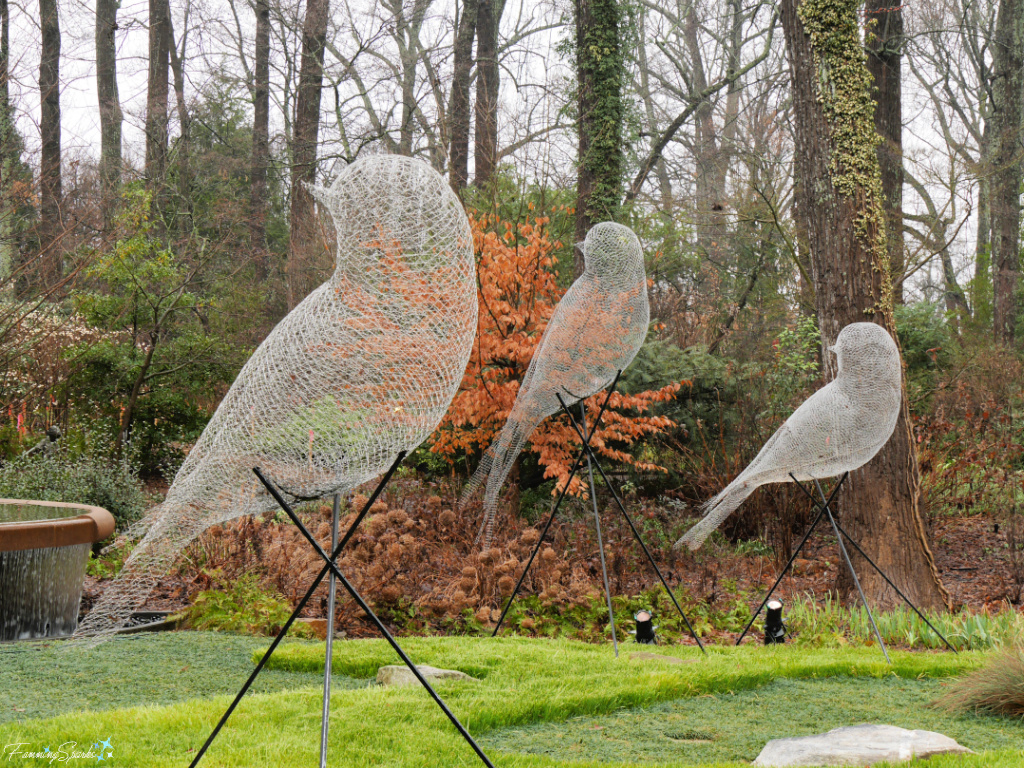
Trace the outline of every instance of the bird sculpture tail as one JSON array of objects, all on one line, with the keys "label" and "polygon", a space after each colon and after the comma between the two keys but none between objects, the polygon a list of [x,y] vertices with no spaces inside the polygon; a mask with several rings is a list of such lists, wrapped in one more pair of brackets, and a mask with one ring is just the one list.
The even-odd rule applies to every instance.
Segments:
[{"label": "bird sculpture tail", "polygon": [[674,544],[674,548],[678,550],[684,544],[692,550],[699,548],[703,543],[724,521],[730,514],[738,508],[758,485],[741,478],[735,480],[712,499],[702,506],[704,517],[690,529]]},{"label": "bird sculpture tail", "polygon": [[486,452],[476,470],[464,489],[460,501],[460,506],[464,506],[474,497],[481,487],[485,486],[483,504],[484,514],[480,529],[476,538],[476,543],[482,543],[484,550],[490,546],[493,536],[493,528],[499,493],[527,439],[543,418],[526,418],[514,408],[499,436]]},{"label": "bird sculpture tail", "polygon": [[73,638],[93,646],[108,639],[128,622],[132,614],[144,604],[153,590],[171,569],[178,555],[199,532],[174,520],[174,516],[164,515],[155,518],[142,540],[127,559],[115,580],[108,585],[90,612],[79,625]]}]

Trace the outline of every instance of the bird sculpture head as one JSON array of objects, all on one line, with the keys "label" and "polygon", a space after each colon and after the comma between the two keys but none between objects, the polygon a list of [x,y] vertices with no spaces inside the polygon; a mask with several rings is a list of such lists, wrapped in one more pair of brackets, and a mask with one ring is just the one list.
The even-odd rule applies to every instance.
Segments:
[{"label": "bird sculpture head", "polygon": [[853,376],[872,385],[891,389],[899,386],[900,357],[898,347],[890,334],[880,325],[869,322],[860,322],[847,325],[841,330],[829,351],[836,355],[837,365],[837,377],[847,378]]},{"label": "bird sculpture head", "polygon": [[586,273],[593,276],[606,276],[618,274],[642,274],[644,267],[643,251],[639,239],[629,227],[612,222],[603,222],[591,227],[582,245]]}]

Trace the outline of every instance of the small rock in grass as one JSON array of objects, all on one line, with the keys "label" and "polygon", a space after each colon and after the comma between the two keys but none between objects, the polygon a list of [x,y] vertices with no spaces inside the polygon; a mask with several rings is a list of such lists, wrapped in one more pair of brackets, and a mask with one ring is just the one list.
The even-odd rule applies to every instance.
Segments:
[{"label": "small rock in grass", "polygon": [[776,739],[768,742],[752,765],[776,768],[786,768],[792,766],[867,766],[884,761],[897,762],[947,753],[974,754],[971,750],[961,746],[954,740],[942,734],[920,730],[910,730],[888,725],[861,724],[856,726],[841,727],[824,734],[802,737]]},{"label": "small rock in grass", "polygon": [[[394,686],[419,684],[419,682],[408,667],[404,665],[389,665],[379,668],[376,680],[379,685],[386,686]],[[461,671],[440,669],[425,665],[418,665],[417,668],[422,676],[429,681],[457,679],[458,680],[477,680]]]}]

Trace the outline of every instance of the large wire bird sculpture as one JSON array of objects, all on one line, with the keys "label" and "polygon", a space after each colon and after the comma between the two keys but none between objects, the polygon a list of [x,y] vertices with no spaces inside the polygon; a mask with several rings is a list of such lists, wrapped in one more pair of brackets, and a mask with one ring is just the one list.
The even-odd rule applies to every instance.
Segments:
[{"label": "large wire bird sculpture", "polygon": [[486,482],[484,494],[484,516],[479,537],[489,547],[492,536],[499,492],[525,442],[544,418],[561,410],[557,395],[569,400],[578,400],[592,395],[609,385],[617,373],[633,360],[645,338],[649,321],[649,310],[643,252],[638,239],[629,227],[605,221],[591,228],[582,245],[585,271],[572,285],[557,305],[532,358],[507,421],[498,437],[487,451],[463,492],[461,503],[466,504]]},{"label": "large wire bird sculpture", "polygon": [[317,499],[352,488],[382,474],[402,451],[411,451],[435,429],[460,384],[471,352],[477,321],[475,266],[470,226],[461,204],[444,179],[427,164],[411,158],[385,155],[363,158],[346,167],[328,188],[311,187],[311,192],[330,214],[337,236],[336,268],[329,280],[314,290],[275,327],[245,365],[176,476],[164,502],[147,515],[145,536],[76,633],[79,637],[104,635],[119,628],[169,570],[179,552],[205,529],[235,517],[268,511],[278,506],[251,471],[258,465],[291,502]]},{"label": "large wire bird sculpture", "polygon": [[857,469],[872,459],[893,434],[901,406],[902,386],[901,358],[896,343],[887,331],[876,323],[860,322],[848,325],[841,330],[833,347],[838,366],[835,378],[805,401],[769,439],[755,458],[726,488],[704,505],[705,516],[675,543],[676,549],[684,544],[695,550],[758,487],[765,484],[826,478]]}]

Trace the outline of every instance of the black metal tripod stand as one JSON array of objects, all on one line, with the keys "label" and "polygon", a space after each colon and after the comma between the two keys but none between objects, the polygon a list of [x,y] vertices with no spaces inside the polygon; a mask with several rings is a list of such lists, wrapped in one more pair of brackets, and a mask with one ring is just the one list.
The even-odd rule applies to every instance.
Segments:
[{"label": "black metal tripod stand", "polygon": [[581,411],[583,417],[581,422],[574,417],[560,394],[556,394],[563,411],[568,416],[571,425],[581,440],[582,448],[571,468],[568,477],[542,530],[540,536],[506,605],[492,634],[496,636],[543,542],[565,496],[571,481],[586,456],[588,464],[591,497],[594,505],[594,512],[601,557],[605,590],[616,653],[618,655],[617,641],[615,641],[615,627],[610,594],[605,567],[600,521],[594,490],[592,468],[596,467],[605,485],[613,497],[619,510],[627,522],[635,539],[640,545],[688,630],[702,652],[706,654],[706,650],[696,634],[640,534],[626,510],[617,492],[604,471],[592,450],[590,444],[621,374],[620,369],[608,388],[606,396],[593,425],[588,431],[585,419],[585,411]]},{"label": "black metal tripod stand", "polygon": [[[377,616],[339,569],[335,562],[365,516],[406,455],[404,450],[397,457],[341,541],[330,554],[325,552],[281,495],[278,490],[261,472],[258,467],[252,470],[297,527],[303,536],[326,563],[249,677],[196,756],[190,764],[190,768],[195,768],[249,688],[317,588],[328,573],[332,573],[377,628],[482,761],[489,768],[495,768],[490,760],[405,653]],[[332,659],[328,657],[325,663],[330,666]],[[334,627],[328,627],[329,634]]]},{"label": "black metal tripod stand", "polygon": [[845,472],[827,498],[824,493],[818,480],[813,480],[821,499],[820,503],[815,497],[793,474],[789,473],[793,481],[811,501],[819,512],[775,582],[737,640],[736,645],[740,644],[803,548],[809,539],[812,532],[822,518],[827,517],[834,531],[842,557],[852,577],[866,611],[874,633],[887,662],[891,663],[888,653],[866,599],[844,543],[844,537],[853,547],[878,573],[899,596],[955,654],[957,651],[902,591],[894,584],[884,572],[863,550],[860,546],[842,527],[836,519],[830,505],[849,476],[849,472]]}]

